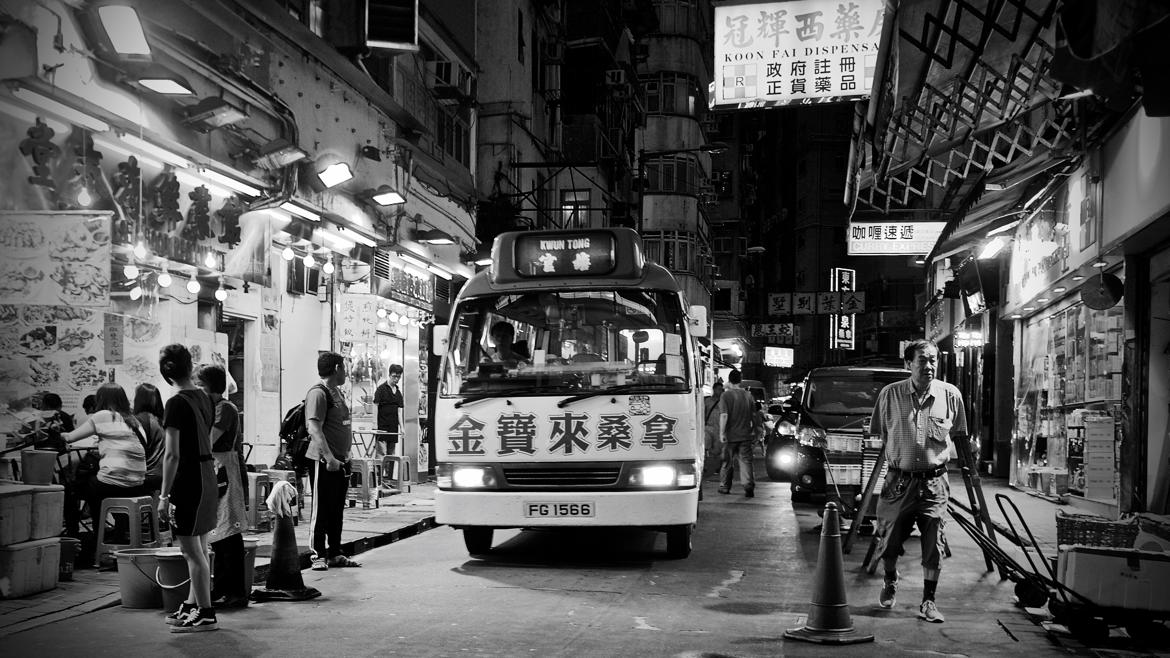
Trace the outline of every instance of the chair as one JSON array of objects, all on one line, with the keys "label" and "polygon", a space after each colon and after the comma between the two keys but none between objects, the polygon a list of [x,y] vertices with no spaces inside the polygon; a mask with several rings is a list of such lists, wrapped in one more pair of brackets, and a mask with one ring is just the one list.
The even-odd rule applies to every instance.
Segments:
[{"label": "chair", "polygon": [[247,472],[249,481],[247,507],[246,513],[247,517],[248,529],[252,531],[268,531],[270,527],[270,521],[266,499],[271,492],[272,482],[267,473],[257,473]]},{"label": "chair", "polygon": [[378,495],[382,480],[382,463],[375,459],[364,459],[356,458],[351,460],[352,468],[347,496],[351,508],[359,499],[365,508],[369,508],[372,499],[375,507],[380,506]]},{"label": "chair", "polygon": [[[94,520],[96,535],[97,554],[99,561],[106,555],[112,555],[116,550],[135,548],[156,548],[160,546],[157,510],[150,495],[124,498],[116,497],[107,498],[102,501],[99,515]],[[125,536],[115,535],[115,531],[120,532],[125,529]],[[115,517],[112,525],[107,522],[110,516]]]},{"label": "chair", "polygon": [[[393,472],[397,472],[396,484],[399,492],[407,492],[411,491],[410,463],[408,459],[405,455],[387,455],[382,457],[382,474]],[[394,464],[397,464],[397,469],[394,468]]]}]

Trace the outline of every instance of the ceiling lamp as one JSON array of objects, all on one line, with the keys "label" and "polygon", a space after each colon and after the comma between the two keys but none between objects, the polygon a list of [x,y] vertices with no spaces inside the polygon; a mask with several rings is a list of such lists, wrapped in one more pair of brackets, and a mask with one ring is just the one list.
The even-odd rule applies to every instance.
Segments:
[{"label": "ceiling lamp", "polygon": [[391,187],[388,185],[383,185],[374,190],[369,190],[365,193],[373,202],[381,206],[386,206],[405,203],[405,198]]},{"label": "ceiling lamp", "polygon": [[154,64],[135,76],[137,84],[156,93],[169,96],[193,96],[195,92],[189,82],[182,76],[160,65]]},{"label": "ceiling lamp", "polygon": [[185,111],[184,123],[203,133],[210,132],[218,128],[242,122],[248,118],[247,112],[232,105],[222,98],[218,97],[208,97],[189,107]]},{"label": "ceiling lamp", "polygon": [[255,166],[266,169],[278,169],[295,163],[308,158],[307,152],[292,144],[287,139],[279,138],[269,142],[260,148],[253,160]]},{"label": "ceiling lamp", "polygon": [[291,246],[286,246],[282,252],[282,258],[287,261],[291,261],[295,258],[295,254]]},{"label": "ceiling lamp", "polygon": [[139,240],[133,249],[134,256],[138,259],[144,259],[147,254],[147,250],[143,242]]},{"label": "ceiling lamp", "polygon": [[202,288],[194,274],[186,284],[186,289],[192,294],[198,294]]},{"label": "ceiling lamp", "polygon": [[343,162],[336,162],[318,171],[317,175],[322,184],[327,188],[331,188],[347,181],[353,178],[353,174],[349,165]]},{"label": "ceiling lamp", "polygon": [[430,229],[425,231],[417,231],[414,236],[416,241],[421,243],[435,245],[451,245],[455,243],[454,237],[443,231],[438,229]]},{"label": "ceiling lamp", "polygon": [[173,279],[169,272],[164,268],[158,276],[157,281],[158,285],[163,288],[169,287],[172,283]]},{"label": "ceiling lamp", "polygon": [[316,266],[316,261],[311,251],[308,251],[303,258],[304,265],[308,268],[312,268]]},{"label": "ceiling lamp", "polygon": [[226,300],[228,295],[223,285],[222,277],[219,281],[218,287],[214,293],[214,296],[217,301],[222,302]]},{"label": "ceiling lamp", "polygon": [[151,50],[144,31],[141,20],[136,10],[129,5],[112,4],[99,7],[96,11],[98,21],[104,33],[108,48],[120,59],[127,61],[151,61]]},{"label": "ceiling lamp", "polygon": [[335,267],[332,261],[332,257],[324,261],[322,268],[322,272],[327,275],[333,274],[335,270]]}]

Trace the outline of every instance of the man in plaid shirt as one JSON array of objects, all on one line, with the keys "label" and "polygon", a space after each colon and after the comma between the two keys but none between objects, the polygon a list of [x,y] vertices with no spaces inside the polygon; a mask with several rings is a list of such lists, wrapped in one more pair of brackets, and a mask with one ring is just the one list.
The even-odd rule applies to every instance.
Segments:
[{"label": "man in plaid shirt", "polygon": [[917,523],[921,536],[923,576],[923,595],[918,617],[934,624],[946,621],[934,601],[944,544],[943,528],[950,490],[946,466],[954,451],[954,440],[967,440],[967,427],[962,397],[956,386],[935,379],[938,357],[938,347],[929,340],[918,340],[909,344],[904,351],[904,360],[912,375],[906,380],[888,385],[877,395],[869,433],[882,437],[889,468],[877,507],[880,541],[878,552],[885,569],[884,584],[879,597],[881,608],[893,608],[899,576],[896,566],[904,543]]}]

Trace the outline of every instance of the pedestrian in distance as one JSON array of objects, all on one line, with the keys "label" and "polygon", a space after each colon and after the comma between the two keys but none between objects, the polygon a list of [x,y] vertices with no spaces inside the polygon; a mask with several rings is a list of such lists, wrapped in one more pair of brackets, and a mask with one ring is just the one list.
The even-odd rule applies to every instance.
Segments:
[{"label": "pedestrian in distance", "polygon": [[242,534],[246,525],[245,492],[240,465],[243,461],[243,446],[241,437],[239,412],[233,403],[224,397],[227,386],[226,372],[221,365],[204,365],[197,372],[196,378],[200,387],[208,396],[214,406],[214,420],[210,430],[211,449],[217,475],[217,524],[208,535],[211,548],[215,553],[213,587],[211,594],[212,606],[218,609],[247,607],[250,592],[246,588],[245,548]]},{"label": "pedestrian in distance", "polygon": [[208,549],[208,534],[217,524],[217,488],[210,432],[214,419],[214,410],[211,400],[194,382],[192,357],[187,347],[172,343],[160,351],[159,368],[164,379],[178,390],[167,400],[164,410],[165,447],[159,513],[160,520],[170,521],[173,534],[179,541],[181,552],[187,563],[190,582],[188,598],[176,610],[167,615],[166,622],[175,633],[217,630],[216,612],[211,603]]},{"label": "pedestrian in distance", "polygon": [[75,426],[81,425],[85,420],[90,415],[96,410],[96,394],[88,394],[83,399],[82,404],[83,418],[75,418],[76,421]]},{"label": "pedestrian in distance", "polygon": [[719,415],[715,413],[719,401],[724,391],[724,385],[721,379],[717,379],[712,386],[712,394],[705,399],[705,424],[704,428],[705,442],[705,459],[708,463],[705,470],[711,473],[719,474],[721,469],[723,446],[718,438],[719,428]]},{"label": "pedestrian in distance", "polygon": [[311,569],[323,572],[331,567],[361,567],[359,563],[342,554],[341,543],[344,511],[349,480],[349,456],[352,440],[350,410],[338,387],[344,383],[347,375],[344,358],[335,352],[324,352],[318,358],[317,367],[321,380],[308,390],[305,399],[305,419],[310,441],[306,456],[311,463],[309,475],[313,490],[311,509],[311,540],[313,553]]},{"label": "pedestrian in distance", "polygon": [[742,372],[733,369],[728,376],[728,384],[717,405],[719,436],[723,449],[719,494],[730,494],[735,469],[738,465],[740,481],[746,498],[754,497],[755,482],[753,468],[753,444],[759,429],[760,417],[755,399],[750,392],[741,387]]},{"label": "pedestrian in distance", "polygon": [[[399,436],[400,419],[399,415],[404,406],[402,390],[399,385],[403,374],[403,367],[398,364],[391,364],[388,369],[387,379],[376,388],[373,401],[377,408],[377,430],[383,433],[376,436],[375,453],[379,458],[385,455],[396,455]],[[384,477],[389,480],[393,478],[393,473],[384,473]]]},{"label": "pedestrian in distance", "polygon": [[895,605],[899,579],[897,564],[904,543],[917,523],[921,538],[923,592],[918,618],[940,624],[946,620],[934,602],[945,544],[944,527],[950,488],[947,473],[947,461],[954,453],[954,441],[967,439],[967,427],[962,397],[956,387],[935,378],[938,365],[938,347],[929,340],[915,340],[904,349],[905,364],[911,373],[908,379],[888,385],[878,393],[871,420],[870,434],[881,437],[889,466],[877,507],[879,544],[876,550],[884,566],[883,586],[879,595],[879,606],[890,609]]},{"label": "pedestrian in distance", "polygon": [[[95,532],[105,521],[100,515],[101,502],[107,498],[140,496],[148,493],[144,487],[146,472],[146,439],[139,421],[133,416],[125,390],[118,384],[110,382],[100,385],[95,397],[96,409],[82,424],[64,437],[65,444],[70,444],[93,436],[97,436],[98,471],[81,475],[76,483],[77,494],[87,503]],[[87,551],[78,562],[88,565],[94,557]],[[113,556],[98,556],[109,559]]]},{"label": "pedestrian in distance", "polygon": [[161,490],[162,476],[162,458],[165,451],[165,432],[162,423],[164,409],[161,394],[156,386],[147,382],[136,386],[132,411],[142,427],[143,433],[147,440],[146,451],[146,476],[144,484],[146,490],[152,494]]}]

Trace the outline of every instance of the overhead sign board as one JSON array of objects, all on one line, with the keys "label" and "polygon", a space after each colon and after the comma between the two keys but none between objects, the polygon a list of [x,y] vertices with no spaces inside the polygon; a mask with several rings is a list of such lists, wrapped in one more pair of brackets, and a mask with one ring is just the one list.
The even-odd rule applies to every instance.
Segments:
[{"label": "overhead sign board", "polygon": [[[830,348],[851,350],[855,348],[855,319],[853,314],[835,314],[842,310],[839,306],[834,308],[825,307],[826,312],[830,313]],[[833,268],[831,275],[831,286],[843,296],[854,292],[856,277],[855,270],[847,268]]]},{"label": "overhead sign board", "polygon": [[602,231],[585,231],[580,233],[546,234],[535,233],[519,236],[516,240],[516,256],[515,260],[517,271],[521,276],[534,277],[597,276],[610,274],[615,268],[615,251],[614,238],[610,233]]},{"label": "overhead sign board", "polygon": [[947,222],[851,222],[848,235],[848,256],[869,255],[886,255],[895,256],[928,254],[933,250]]},{"label": "overhead sign board", "polygon": [[768,293],[768,316],[782,316],[844,313],[857,314],[866,312],[866,292],[842,289],[838,291],[779,293]]},{"label": "overhead sign board", "polygon": [[791,0],[786,2],[722,5],[715,6],[715,92],[712,96],[714,106],[749,108],[845,101],[868,97],[872,87],[883,23],[883,0],[828,1],[824,0]]},{"label": "overhead sign board", "polygon": [[781,347],[764,346],[764,366],[779,367],[783,368],[792,367],[794,363],[794,349]]}]

